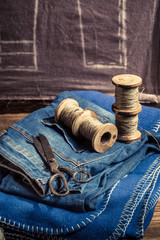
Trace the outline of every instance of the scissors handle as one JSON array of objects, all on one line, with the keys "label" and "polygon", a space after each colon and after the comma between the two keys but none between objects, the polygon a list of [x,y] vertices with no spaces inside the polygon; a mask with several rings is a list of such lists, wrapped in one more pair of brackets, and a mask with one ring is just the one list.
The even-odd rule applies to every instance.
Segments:
[{"label": "scissors handle", "polygon": [[[90,181],[91,177],[91,174],[88,172],[82,169],[81,170],[73,171],[72,170],[72,175],[71,179],[77,182],[81,183],[85,183],[89,181]],[[85,179],[84,176],[82,180],[81,176],[79,180],[78,177],[80,175],[85,175]]]},{"label": "scissors handle", "polygon": [[[57,171],[50,177],[49,182],[49,187],[52,195],[58,196],[62,197],[68,195],[69,193],[69,187],[66,179],[62,173],[58,171]],[[65,189],[65,191],[61,193],[57,191],[54,187],[54,181],[57,181],[55,180],[60,180]]]},{"label": "scissors handle", "polygon": [[91,174],[83,169],[82,169],[75,171],[72,170],[66,167],[64,167],[60,165],[59,165],[58,169],[65,172],[70,174],[71,175],[71,179],[76,182],[81,183],[85,183],[89,181],[90,181],[91,177]]}]

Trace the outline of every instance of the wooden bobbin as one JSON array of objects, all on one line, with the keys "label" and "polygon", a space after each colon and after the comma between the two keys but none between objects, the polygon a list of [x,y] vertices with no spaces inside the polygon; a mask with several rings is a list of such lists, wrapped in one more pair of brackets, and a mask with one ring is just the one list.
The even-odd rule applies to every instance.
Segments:
[{"label": "wooden bobbin", "polygon": [[[139,76],[128,74],[120,74],[122,75],[118,75],[112,78],[112,82],[116,87],[120,87],[125,90],[129,89],[136,88],[140,85],[142,84],[142,80]],[[118,108],[115,102],[112,106],[113,111],[116,113],[122,114],[125,115],[134,115],[139,113],[140,111],[141,113],[142,108],[141,104],[137,103],[137,104],[136,108],[132,109],[126,109],[125,106],[122,106],[121,109]]]},{"label": "wooden bobbin", "polygon": [[77,101],[71,98],[66,98],[68,99],[65,99],[61,102],[60,103],[56,109],[55,114],[55,121],[58,123],[59,122],[62,110],[64,110],[65,107],[69,105],[74,105],[75,107],[79,107],[79,105]]},{"label": "wooden bobbin", "polygon": [[128,133],[127,129],[123,130],[123,126],[125,125],[125,122],[129,122],[130,120],[130,118],[134,117],[135,119],[139,116],[135,115],[128,115],[116,114],[116,125],[118,129],[118,141],[128,143],[130,143],[138,140],[141,139],[141,132],[137,130],[138,122],[138,120],[136,125],[136,127],[135,125],[136,130],[129,134]]},{"label": "wooden bobbin", "polygon": [[[122,89],[122,92],[128,91],[131,89],[136,90],[138,94],[138,86],[142,84],[142,79],[138,76],[130,74],[120,74],[122,75],[118,75],[112,78],[112,82],[116,87],[117,88],[116,90],[118,91],[118,88]],[[136,116],[140,111],[141,113],[142,108],[141,103],[140,105],[137,98],[137,103],[135,107],[133,108],[128,109],[126,106],[127,106],[127,103],[123,105],[122,103],[119,108],[119,104],[116,102],[112,105],[112,109],[116,114],[116,121],[121,121],[118,119],[120,119],[119,115],[123,115],[122,119],[124,118],[124,120],[129,121],[131,115],[132,116]],[[141,139],[141,132],[136,129],[135,133],[133,133],[130,135],[126,135],[121,132],[122,133],[118,134],[118,140],[126,143],[130,143],[137,140]],[[122,121],[123,125],[124,124],[123,119]],[[124,97],[122,96],[121,96],[122,98]],[[116,99],[116,94],[115,97]],[[116,126],[118,125],[117,123]]]},{"label": "wooden bobbin", "polygon": [[[102,152],[106,151],[111,147],[112,147],[116,140],[118,135],[116,126],[110,123],[102,124],[97,118],[97,116],[95,112],[91,110],[85,110],[79,107],[79,106],[78,102],[73,99],[68,98],[68,99],[63,100],[58,106],[55,112],[55,120],[57,123],[61,123],[68,127],[72,129],[72,134],[77,137],[82,136],[87,139],[91,141],[93,149],[98,152]],[[69,119],[62,119],[66,117]]]},{"label": "wooden bobbin", "polygon": [[93,149],[94,149],[98,152],[104,152],[111,148],[114,144],[117,139],[118,134],[118,130],[117,130],[116,126],[110,123],[105,123],[107,124],[102,124],[97,130],[94,134],[92,138],[92,145]]},{"label": "wooden bobbin", "polygon": [[80,107],[79,106],[78,102],[73,99],[69,98],[64,100],[58,105],[58,106],[55,112],[55,120],[57,123],[61,123],[61,124],[66,126],[67,128],[72,129],[72,125],[75,119],[79,114],[83,113],[84,110]]},{"label": "wooden bobbin", "polygon": [[87,139],[91,141],[93,149],[98,152],[101,153],[106,151],[113,146],[117,138],[118,132],[116,126],[110,123],[108,123],[104,124],[97,119],[97,114],[96,116],[95,112],[89,110],[85,110],[84,113],[77,117],[74,121],[72,127],[72,133],[76,136],[82,136]]},{"label": "wooden bobbin", "polygon": [[142,78],[136,75],[128,74],[119,74],[121,75],[117,75],[112,78],[112,83],[117,86],[122,86],[120,87],[128,88],[137,87],[142,84]]}]

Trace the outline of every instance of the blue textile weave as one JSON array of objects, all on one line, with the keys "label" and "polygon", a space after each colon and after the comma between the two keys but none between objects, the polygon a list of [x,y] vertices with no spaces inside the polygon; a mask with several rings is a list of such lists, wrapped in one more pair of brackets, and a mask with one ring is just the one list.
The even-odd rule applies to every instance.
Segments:
[{"label": "blue textile weave", "polygon": [[[96,205],[90,211],[80,212],[73,211],[69,209],[65,209],[60,206],[41,201],[37,198],[28,197],[19,194],[19,192],[9,191],[5,191],[4,178],[8,175],[8,171],[1,167],[1,186],[3,182],[3,187],[0,196],[0,210],[0,221],[5,230],[6,237],[16,239],[55,239],[59,240],[82,239],[110,239],[139,239],[143,237],[144,232],[150,221],[160,194],[159,174],[160,172],[160,155],[158,152],[158,145],[157,140],[160,136],[160,110],[152,108],[144,107],[142,111],[139,115],[139,122],[140,130],[144,129],[155,137],[150,137],[150,145],[147,151],[151,154],[146,154],[146,158],[141,161],[132,172],[127,175],[125,174],[106,191],[103,194],[101,198],[98,198]],[[75,94],[111,112],[111,106],[114,101],[114,98],[98,92],[92,91],[76,91]],[[16,182],[16,188],[21,189],[21,181]],[[12,180],[14,180],[14,174],[12,174]],[[136,154],[136,158],[140,157]],[[14,189],[13,185],[10,186]]]}]

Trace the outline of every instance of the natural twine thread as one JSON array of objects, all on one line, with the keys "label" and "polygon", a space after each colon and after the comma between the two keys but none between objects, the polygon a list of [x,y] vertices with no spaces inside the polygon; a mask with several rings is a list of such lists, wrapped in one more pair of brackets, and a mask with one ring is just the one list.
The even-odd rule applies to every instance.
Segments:
[{"label": "natural twine thread", "polygon": [[79,114],[83,112],[83,109],[80,107],[75,106],[71,104],[68,104],[62,111],[60,117],[60,122],[66,126],[66,127],[71,128],[72,128],[72,125],[75,119]]},{"label": "natural twine thread", "polygon": [[89,117],[87,117],[87,119],[86,117],[80,126],[79,129],[80,136],[81,135],[89,140],[92,140],[92,138],[95,133],[103,124],[97,119]]},{"label": "natural twine thread", "polygon": [[129,116],[119,115],[121,114],[116,114],[116,125],[118,129],[118,132],[119,136],[130,136],[135,134],[137,130],[138,124],[138,115]]},{"label": "natural twine thread", "polygon": [[123,110],[128,110],[128,109],[132,110],[137,108],[138,102],[138,96],[139,92],[137,87],[135,88],[121,88],[123,87],[116,86],[115,93],[115,99],[116,99],[115,103],[117,108]]}]

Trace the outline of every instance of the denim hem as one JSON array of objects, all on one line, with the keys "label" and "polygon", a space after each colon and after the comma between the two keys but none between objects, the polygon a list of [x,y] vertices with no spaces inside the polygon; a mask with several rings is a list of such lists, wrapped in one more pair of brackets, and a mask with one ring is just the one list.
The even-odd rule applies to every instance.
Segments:
[{"label": "denim hem", "polygon": [[[19,174],[25,178],[37,193],[39,195],[42,197],[45,197],[45,188],[43,187],[44,183],[42,186],[43,181],[42,180],[38,178],[38,179],[33,178],[33,177],[24,171],[24,172],[23,174],[22,169],[20,170],[18,170],[18,165],[16,170],[15,168],[9,166],[8,164],[4,164],[0,162],[0,166],[4,168]],[[0,155],[5,159],[4,161],[8,160],[9,162],[13,162],[10,159],[1,152],[0,151]]]}]

